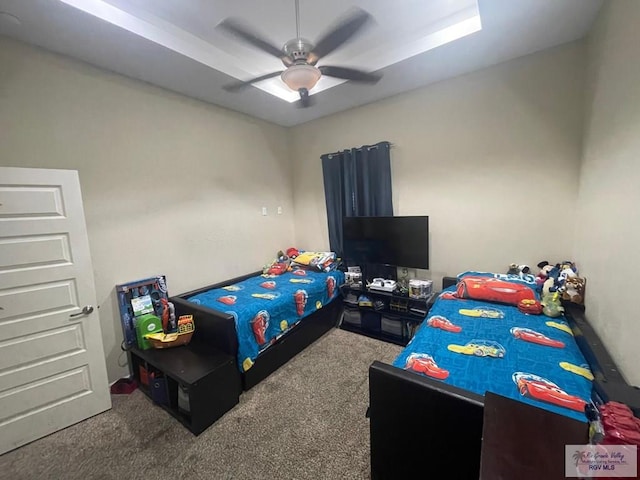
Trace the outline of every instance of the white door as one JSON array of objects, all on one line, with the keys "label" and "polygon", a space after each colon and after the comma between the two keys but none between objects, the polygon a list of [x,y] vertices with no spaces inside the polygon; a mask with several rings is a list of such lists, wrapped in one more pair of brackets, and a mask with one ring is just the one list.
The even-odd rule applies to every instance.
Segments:
[{"label": "white door", "polygon": [[76,171],[0,167],[0,454],[111,408],[92,268],[78,176]]}]

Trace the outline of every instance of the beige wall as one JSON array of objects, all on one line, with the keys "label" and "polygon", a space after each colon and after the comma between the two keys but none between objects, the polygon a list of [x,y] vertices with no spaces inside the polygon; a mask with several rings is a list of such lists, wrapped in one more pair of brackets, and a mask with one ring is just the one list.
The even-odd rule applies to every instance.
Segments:
[{"label": "beige wall", "polygon": [[354,146],[388,140],[395,145],[391,152],[395,215],[430,215],[431,272],[418,272],[439,282],[441,276],[455,274],[465,269],[504,271],[510,262],[527,263],[534,266],[541,260],[559,261],[571,257],[573,242],[573,217],[578,186],[583,110],[584,46],[580,42],[529,56],[292,128],[296,244],[326,249],[328,240],[320,155]]},{"label": "beige wall", "polygon": [[[292,189],[286,129],[174,94],[0,37],[0,166],[14,166],[75,169],[79,171],[92,256],[109,377],[112,381],[127,373],[120,347],[122,335],[113,288],[116,284],[162,273],[167,275],[170,293],[177,293],[255,270],[280,249],[290,245],[293,233]],[[268,206],[269,216],[261,216],[261,206]],[[280,204],[284,214],[273,215]]]},{"label": "beige wall", "polygon": [[[288,130],[1,38],[0,47],[0,165],[78,169],[80,173],[110,380],[127,373],[119,346],[122,337],[113,285],[164,272],[173,294],[256,269],[278,249],[293,243],[295,221],[295,245],[308,248],[328,248],[320,154],[383,140],[391,140],[395,211],[397,215],[430,214],[432,270],[419,274],[436,280],[468,268],[502,270],[512,261],[534,264],[541,260],[576,259],[589,279],[587,300],[589,315],[630,382],[640,383],[635,341],[640,331],[626,285],[639,261],[633,256],[640,232],[637,221],[640,139],[640,63],[633,61],[638,34],[632,26],[640,21],[640,5],[632,0],[608,3],[590,40],[587,98],[584,102],[584,44],[576,43],[539,53],[293,128]],[[260,216],[261,206],[269,207],[269,216]],[[280,204],[285,214],[273,215]]]},{"label": "beige wall", "polygon": [[638,253],[640,237],[640,64],[638,53],[640,42],[640,2],[633,0],[615,0],[606,3],[589,38],[589,55],[583,164],[580,179],[576,235],[576,255],[588,280],[586,300],[588,315],[628,381],[640,386],[640,324],[634,279],[640,268],[640,257]]}]

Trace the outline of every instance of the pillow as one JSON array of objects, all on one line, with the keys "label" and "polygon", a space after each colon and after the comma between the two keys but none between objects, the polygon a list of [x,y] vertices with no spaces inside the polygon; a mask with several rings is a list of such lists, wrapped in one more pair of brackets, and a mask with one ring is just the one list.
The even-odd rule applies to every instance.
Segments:
[{"label": "pillow", "polygon": [[523,281],[519,275],[515,275],[516,279],[508,279],[509,275],[503,274],[494,274],[486,272],[480,272],[476,275],[467,272],[461,274],[456,288],[456,297],[462,298],[507,304],[517,306],[524,300],[533,300],[538,301],[539,297],[536,290],[531,287],[528,281]]},{"label": "pillow", "polygon": [[508,274],[487,272],[467,271],[457,275],[458,283],[463,278],[467,276],[494,278],[509,282],[522,284],[528,286],[537,292],[538,291],[538,287],[535,276],[531,274]]},{"label": "pillow", "polygon": [[333,252],[310,252],[306,251],[301,253],[293,260],[293,264],[314,270],[321,271],[329,271],[336,260],[336,254]]}]

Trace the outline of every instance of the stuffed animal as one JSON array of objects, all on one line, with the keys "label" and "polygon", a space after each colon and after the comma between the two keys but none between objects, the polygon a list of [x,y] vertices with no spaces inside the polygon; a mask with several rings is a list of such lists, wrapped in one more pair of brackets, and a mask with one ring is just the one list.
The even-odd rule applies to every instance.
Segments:
[{"label": "stuffed animal", "polygon": [[561,303],[560,294],[557,292],[549,292],[545,294],[544,293],[541,301],[542,309],[542,313],[547,316],[552,317],[558,317],[564,312],[564,308]]},{"label": "stuffed animal", "polygon": [[515,263],[511,263],[509,266],[507,273],[508,274],[513,275],[517,275],[521,272],[520,271],[517,264]]},{"label": "stuffed animal", "polygon": [[537,265],[540,270],[537,275],[536,280],[536,284],[542,287],[543,294],[545,293],[558,291],[561,287],[562,283],[559,278],[560,270],[558,265],[552,265],[546,261],[542,261]]},{"label": "stuffed animal", "polygon": [[562,299],[578,304],[584,304],[584,294],[586,282],[585,278],[580,278],[576,276],[574,277],[568,277],[565,282],[565,289],[562,293]]},{"label": "stuffed animal", "polygon": [[515,263],[511,263],[507,272],[507,274],[514,275],[518,275],[523,276],[521,275],[526,274],[530,273],[530,268],[527,264],[519,265]]},{"label": "stuffed animal", "polygon": [[281,251],[278,251],[276,255],[276,259],[267,265],[263,269],[263,274],[270,275],[280,275],[288,271],[291,267],[291,262],[290,258]]}]

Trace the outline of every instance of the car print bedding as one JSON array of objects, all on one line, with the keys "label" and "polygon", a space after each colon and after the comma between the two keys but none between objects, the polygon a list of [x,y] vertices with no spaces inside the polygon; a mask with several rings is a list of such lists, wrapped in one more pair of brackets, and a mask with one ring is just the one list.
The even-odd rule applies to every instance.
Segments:
[{"label": "car print bedding", "polygon": [[564,317],[552,318],[541,315],[529,315],[508,304],[458,298],[454,286],[441,293],[414,337],[392,365],[483,395],[489,391],[582,421],[586,420],[584,408],[591,398],[591,381],[593,377]]},{"label": "car print bedding", "polygon": [[299,322],[304,317],[328,304],[338,293],[338,288],[344,281],[344,273],[340,271],[322,272],[296,269],[281,275],[260,275],[234,284],[200,293],[188,298],[190,302],[227,313],[234,317],[239,346],[238,351],[238,366],[242,372],[247,371],[261,352]]}]

